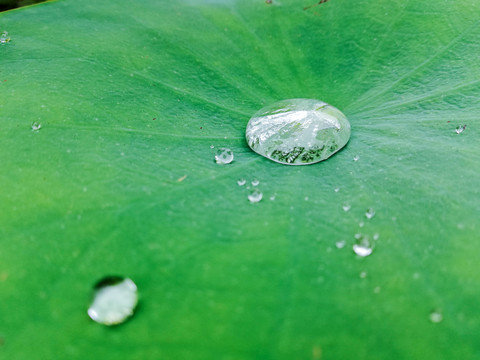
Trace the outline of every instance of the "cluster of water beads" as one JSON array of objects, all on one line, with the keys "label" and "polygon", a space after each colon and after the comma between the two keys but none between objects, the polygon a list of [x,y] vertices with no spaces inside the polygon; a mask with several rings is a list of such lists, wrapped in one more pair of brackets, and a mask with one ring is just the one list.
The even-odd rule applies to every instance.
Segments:
[{"label": "cluster of water beads", "polygon": [[223,164],[221,165],[229,164],[233,161],[234,157],[233,151],[228,148],[220,148],[216,151],[215,158],[215,162],[218,164]]},{"label": "cluster of water beads", "polygon": [[108,326],[122,323],[128,318],[133,315],[135,309],[138,302],[138,294],[136,285],[131,279],[117,276],[110,276],[102,279],[94,286],[94,291],[93,300],[88,310],[88,314],[92,320]]},{"label": "cluster of water beads", "polygon": [[3,45],[11,41],[11,39],[8,35],[8,33],[7,31],[3,31],[1,35],[0,36],[0,44]]},{"label": "cluster of water beads", "polygon": [[459,134],[466,130],[467,125],[462,125],[464,126],[459,125],[461,126],[457,126],[455,130],[456,133]]}]

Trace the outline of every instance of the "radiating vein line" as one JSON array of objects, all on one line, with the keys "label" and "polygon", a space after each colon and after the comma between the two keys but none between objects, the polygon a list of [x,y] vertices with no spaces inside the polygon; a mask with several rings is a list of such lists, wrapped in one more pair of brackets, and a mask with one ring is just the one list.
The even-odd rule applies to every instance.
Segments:
[{"label": "radiating vein line", "polygon": [[[382,35],[381,39],[376,45],[374,49],[370,53],[369,61],[364,65],[362,72],[358,79],[354,80],[358,83],[361,84],[368,72],[368,71],[376,58],[379,51],[382,47],[386,39],[388,39],[393,30],[395,25],[404,17],[406,9],[409,5],[412,0],[407,0],[402,9],[395,18],[389,25],[386,30]],[[365,94],[358,98],[346,106],[344,110],[347,110],[360,101],[365,95]]]},{"label": "radiating vein line", "polygon": [[452,92],[473,86],[480,83],[480,80],[476,80],[471,82],[445,90],[437,91],[433,93],[427,94],[423,96],[404,101],[396,105],[376,108],[356,113],[352,113],[352,115],[371,115],[375,114],[394,109],[398,109],[406,105],[414,103],[419,103],[423,101],[436,98],[440,96],[446,95]]},{"label": "radiating vein line", "polygon": [[[82,131],[99,131],[99,130],[111,132],[117,132],[134,133],[150,135],[165,137],[171,137],[192,139],[205,140],[220,140],[225,141],[225,138],[222,136],[201,136],[184,134],[180,134],[160,132],[148,130],[135,129],[120,127],[107,127],[93,126],[65,125],[52,124],[48,126],[52,128],[57,128],[61,129],[66,127]],[[242,137],[232,137],[228,136],[226,140],[238,140],[245,139]]]},{"label": "radiating vein line", "polygon": [[[418,71],[441,55],[448,50],[449,50],[459,41],[473,29],[477,27],[480,22],[480,20],[478,20],[459,34],[447,44],[438,50],[424,61],[392,83],[390,85],[374,94],[368,96],[368,99],[364,100],[359,100],[354,103],[361,103],[367,101],[370,103],[375,99],[396,87],[400,83],[407,79],[408,79]],[[367,96],[366,92],[361,98]],[[350,106],[354,104],[352,103]]]},{"label": "radiating vein line", "polygon": [[[224,82],[232,87],[231,88],[241,91],[246,97],[257,100],[261,94],[253,94],[253,89],[244,89],[243,83],[229,76],[227,71],[220,71],[218,66],[214,67],[208,66],[209,62],[204,55],[208,53],[206,50],[203,54],[196,51],[192,50],[190,46],[185,46],[181,47],[177,45],[179,41],[173,42],[165,39],[162,41],[168,41],[169,47],[174,48],[178,51],[181,51],[192,58],[198,61],[201,65],[201,66],[215,74],[223,80],[228,80]],[[217,35],[220,34],[224,41],[229,43],[233,48],[237,50],[237,56],[241,57],[244,61],[243,63],[250,68],[252,72],[263,78],[262,74],[255,71],[245,59],[242,54],[243,50],[236,44],[231,41],[228,37],[224,35],[222,31],[217,31]],[[153,31],[158,31],[158,29],[154,29],[135,16],[134,19],[148,30]],[[239,90],[241,86],[243,90]]]}]

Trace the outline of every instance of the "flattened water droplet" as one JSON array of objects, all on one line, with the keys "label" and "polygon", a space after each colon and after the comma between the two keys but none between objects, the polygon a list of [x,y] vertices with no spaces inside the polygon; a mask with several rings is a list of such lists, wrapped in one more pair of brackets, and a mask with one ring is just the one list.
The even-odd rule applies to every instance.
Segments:
[{"label": "flattened water droplet", "polygon": [[131,279],[115,276],[111,276],[103,279],[96,284],[94,288],[94,298],[92,303],[88,310],[88,315],[96,322],[106,325],[115,325],[123,322],[132,315],[138,301],[137,287]]},{"label": "flattened water droplet", "polygon": [[431,322],[434,323],[438,323],[442,321],[443,320],[443,316],[441,312],[437,311],[434,311],[430,313],[429,317]]},{"label": "flattened water droplet", "polygon": [[238,186],[242,186],[246,184],[246,180],[242,178],[242,179],[237,180],[237,182]]},{"label": "flattened water droplet", "polygon": [[251,181],[251,185],[254,186],[258,186],[260,182],[261,181],[254,179],[256,180]]},{"label": "flattened water droplet", "polygon": [[303,165],[312,164],[326,159],[344,147],[350,138],[350,125],[344,114],[334,107],[322,101],[310,99],[291,99],[278,102],[263,108],[253,115],[247,126],[246,133],[246,141],[253,151],[267,158],[279,163],[291,165]]},{"label": "flattened water droplet", "polygon": [[229,164],[233,161],[234,157],[233,153],[230,149],[226,148],[221,148],[219,149],[218,149],[215,156],[215,160],[217,164]]},{"label": "flattened water droplet", "polygon": [[358,256],[365,257],[370,255],[373,251],[373,243],[369,240],[368,236],[363,236],[359,238],[353,246],[353,250]]},{"label": "flattened water droplet", "polygon": [[38,131],[40,130],[42,126],[41,124],[37,122],[33,122],[31,126],[32,131]]},{"label": "flattened water droplet", "polygon": [[456,131],[457,134],[459,134],[463,132],[464,131],[465,131],[467,125],[462,125],[464,126],[457,126],[455,131]]},{"label": "flattened water droplet", "polygon": [[257,203],[262,200],[263,196],[263,193],[257,189],[254,189],[248,196],[248,200],[252,203]]},{"label": "flattened water droplet", "polygon": [[365,214],[365,215],[367,219],[372,219],[375,215],[375,210],[372,208],[368,208]]}]

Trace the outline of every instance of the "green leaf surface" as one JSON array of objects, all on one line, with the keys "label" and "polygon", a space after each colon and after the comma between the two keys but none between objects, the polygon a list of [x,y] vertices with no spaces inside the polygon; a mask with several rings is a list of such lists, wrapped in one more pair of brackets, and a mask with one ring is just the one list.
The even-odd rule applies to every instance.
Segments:
[{"label": "green leaf surface", "polygon": [[[332,0],[305,10],[314,0],[276,0],[270,5],[261,0],[78,1],[64,0],[0,14],[0,31],[7,30],[12,41],[0,46],[0,320],[0,359],[41,359],[480,359],[479,186],[480,2],[440,0]],[[326,101],[344,112],[352,124],[352,136],[347,147],[326,161],[310,166],[283,166],[252,153],[243,137],[249,117],[263,106],[287,98],[311,98]],[[133,319],[110,329],[93,322],[86,316],[94,284],[107,274],[132,277],[140,291],[140,305]],[[360,259],[352,251],[355,233],[378,235],[373,255]],[[220,167],[212,161],[217,147],[230,147],[235,155],[234,163]],[[246,187],[256,178],[265,198],[258,204],[249,204]],[[437,324],[429,320],[431,311],[440,311],[444,319]],[[377,213],[370,221],[363,215],[370,206]],[[464,133],[456,134],[455,127],[467,124]],[[247,186],[237,186],[238,178],[248,179]],[[347,245],[339,250],[335,243],[343,239]],[[41,124],[41,130],[32,131],[32,122]]]}]

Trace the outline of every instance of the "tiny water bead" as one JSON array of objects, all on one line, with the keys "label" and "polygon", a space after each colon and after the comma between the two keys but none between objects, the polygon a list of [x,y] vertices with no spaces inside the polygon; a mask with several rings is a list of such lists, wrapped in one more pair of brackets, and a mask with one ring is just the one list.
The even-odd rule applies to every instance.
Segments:
[{"label": "tiny water bead", "polygon": [[237,182],[238,186],[242,186],[246,184],[246,180],[242,178],[242,179],[237,180]]},{"label": "tiny water bead", "polygon": [[40,130],[42,126],[41,124],[37,122],[33,122],[31,126],[32,131],[36,131],[35,132]]},{"label": "tiny water bead", "polygon": [[234,157],[232,150],[228,148],[222,148],[218,149],[215,156],[215,160],[217,164],[229,164],[233,161]]},{"label": "tiny water bead", "polygon": [[343,210],[346,212],[347,212],[351,209],[351,205],[347,203],[346,203],[342,205]]},{"label": "tiny water bead", "polygon": [[355,254],[361,257],[365,257],[371,255],[373,251],[373,244],[368,237],[369,236],[360,236],[357,240],[355,244],[353,246],[353,250]]},{"label": "tiny water bead", "polygon": [[369,208],[365,213],[366,218],[368,219],[372,219],[375,215],[375,210],[373,208]]},{"label": "tiny water bead", "polygon": [[443,320],[443,316],[441,312],[437,311],[432,311],[434,312],[431,312],[429,317],[431,322],[434,323],[438,323],[442,321]]},{"label": "tiny water bead", "polygon": [[117,276],[110,276],[104,278],[97,283],[94,288],[94,296],[93,301],[88,310],[88,314],[92,320],[105,325],[114,325],[122,323],[129,317],[133,315],[134,310],[138,302],[138,297],[137,288],[134,282],[130,279]]},{"label": "tiny water bead", "polygon": [[261,201],[263,197],[263,193],[257,189],[254,189],[248,196],[248,200],[252,203],[257,203]]},{"label": "tiny water bead", "polygon": [[1,35],[0,36],[0,43],[1,45],[5,45],[5,44],[10,42],[11,40],[12,39],[8,36],[8,32],[7,31],[3,31]]},{"label": "tiny water bead", "polygon": [[455,130],[457,134],[459,134],[466,130],[467,125],[462,125],[464,126],[457,126]]},{"label": "tiny water bead", "polygon": [[353,158],[353,161],[356,162],[358,161],[360,157],[357,155],[356,154]]},{"label": "tiny water bead", "polygon": [[263,108],[253,115],[246,128],[246,140],[251,149],[257,153],[269,159],[282,164],[295,165],[303,165],[312,164],[327,159],[346,145],[350,137],[350,124],[343,113],[334,107],[322,101],[310,99],[291,99],[278,102]]},{"label": "tiny water bead", "polygon": [[254,179],[256,180],[251,181],[251,185],[254,186],[258,186],[260,182],[261,181]]},{"label": "tiny water bead", "polygon": [[342,241],[337,241],[336,243],[336,247],[339,249],[344,248],[346,244],[346,241],[344,240],[340,240]]}]

